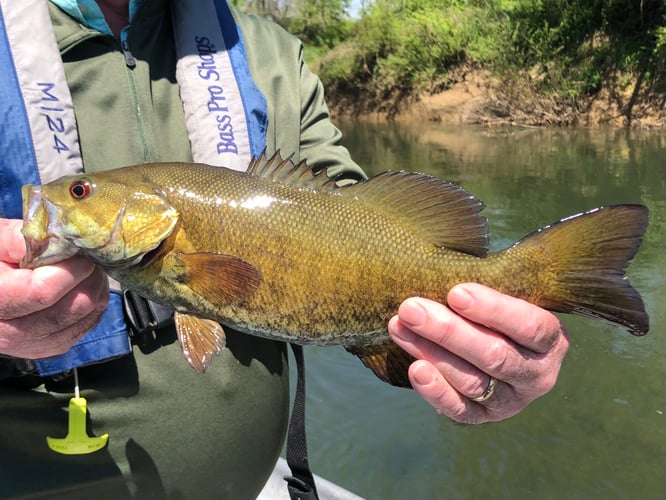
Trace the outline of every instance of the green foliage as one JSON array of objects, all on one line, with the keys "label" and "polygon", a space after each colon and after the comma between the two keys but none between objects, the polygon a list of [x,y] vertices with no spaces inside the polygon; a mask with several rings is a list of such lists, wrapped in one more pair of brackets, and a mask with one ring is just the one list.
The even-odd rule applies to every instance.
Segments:
[{"label": "green foliage", "polygon": [[[426,91],[436,91],[449,84],[452,70],[466,63],[478,64],[509,82],[528,86],[543,95],[573,100],[596,93],[613,77],[620,88],[628,88],[636,81],[642,81],[658,90],[666,88],[666,0],[365,0],[361,18],[354,21],[347,16],[350,0],[232,0],[271,17],[304,40],[314,60],[309,59],[327,86],[357,95],[362,92],[367,100],[379,102],[388,97],[401,97]],[[322,57],[318,56],[322,47],[329,52]]]},{"label": "green foliage", "polygon": [[351,31],[353,24],[346,14],[346,10],[349,8],[350,0],[295,0],[295,14],[285,19],[285,27],[290,31],[298,34],[304,42],[319,46],[331,48],[345,40]]},{"label": "green foliage", "polygon": [[351,31],[353,23],[347,14],[351,0],[228,0],[235,6],[245,12],[268,18],[279,24],[289,31],[299,36],[305,44],[329,49],[345,40]]},{"label": "green foliage", "polygon": [[[498,50],[476,53],[487,57],[486,62],[502,75],[524,75],[527,69],[539,90],[571,97],[593,94],[599,90],[607,74],[618,71],[628,74],[644,73],[655,62],[654,53],[658,40],[659,26],[663,27],[666,10],[663,0],[643,0],[639,2],[628,0],[533,0],[496,1],[488,0],[481,15],[491,19],[500,19],[488,35],[488,42]],[[541,68],[537,76],[532,70],[536,67]]]},{"label": "green foliage", "polygon": [[320,75],[328,85],[345,85],[350,81],[358,82],[364,92],[371,94],[379,99],[391,93],[407,94],[422,90],[433,90],[445,78],[449,68],[464,60],[468,37],[464,30],[466,13],[460,2],[450,2],[443,6],[441,2],[417,0],[378,0],[371,5],[354,27],[341,64],[335,64],[330,58],[321,66]]},{"label": "green foliage", "polygon": [[[655,91],[666,94],[666,22],[664,24],[654,29],[653,34],[655,41],[651,56],[651,64],[650,69]],[[664,20],[666,21],[666,16]]]}]

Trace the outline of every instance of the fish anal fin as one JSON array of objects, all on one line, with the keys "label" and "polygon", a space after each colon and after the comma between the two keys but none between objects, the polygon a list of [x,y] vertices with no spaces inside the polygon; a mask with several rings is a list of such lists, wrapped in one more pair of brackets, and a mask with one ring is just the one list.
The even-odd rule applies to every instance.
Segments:
[{"label": "fish anal fin", "polygon": [[356,346],[346,347],[347,351],[356,356],[380,379],[392,385],[407,388],[412,388],[408,375],[408,368],[415,359],[396,344],[390,341],[381,344],[366,346]]},{"label": "fish anal fin", "polygon": [[342,187],[337,192],[344,196],[354,196],[367,205],[390,214],[400,224],[424,240],[436,246],[459,251],[478,256],[487,254],[488,238],[487,219],[479,214],[485,206],[482,202],[460,187],[425,174],[403,171],[386,171],[364,181]]},{"label": "fish anal fin", "polygon": [[176,268],[174,271],[185,284],[197,294],[212,303],[239,303],[251,297],[257,289],[262,280],[260,271],[253,265],[236,256],[211,252],[196,252],[192,253],[175,253]]},{"label": "fish anal fin", "polygon": [[214,355],[218,354],[224,347],[226,343],[226,338],[225,333],[221,325],[215,321],[184,313],[175,312],[174,318],[178,339],[184,356],[190,365],[199,373],[204,373],[209,366]]}]

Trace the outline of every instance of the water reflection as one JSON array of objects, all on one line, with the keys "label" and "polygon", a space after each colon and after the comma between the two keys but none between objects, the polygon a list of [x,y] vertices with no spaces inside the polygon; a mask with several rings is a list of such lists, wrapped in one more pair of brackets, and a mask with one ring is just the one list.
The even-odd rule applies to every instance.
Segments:
[{"label": "water reflection", "polygon": [[370,498],[557,498],[663,498],[666,493],[666,417],[666,344],[663,337],[666,326],[663,299],[666,290],[665,217],[666,136],[661,132],[621,130],[561,130],[447,128],[432,124],[367,124],[351,122],[340,124],[352,155],[370,174],[389,169],[418,170],[460,184],[486,203],[493,248],[504,247],[539,227],[576,213],[606,204],[634,202],[649,205],[652,219],[645,241],[629,272],[632,283],[642,293],[651,317],[651,333],[640,339],[618,329],[586,319],[563,317],[572,335],[572,346],[556,389],[518,416],[502,423],[466,428],[437,415],[413,393],[381,384],[356,360],[338,348],[308,348],[308,429],[314,470]]}]

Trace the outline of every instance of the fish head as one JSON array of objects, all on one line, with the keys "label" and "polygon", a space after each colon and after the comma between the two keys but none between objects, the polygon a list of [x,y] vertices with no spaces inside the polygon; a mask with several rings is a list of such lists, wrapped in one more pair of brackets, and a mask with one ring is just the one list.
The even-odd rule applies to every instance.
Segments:
[{"label": "fish head", "polygon": [[122,267],[138,261],[147,253],[156,248],[174,229],[178,220],[178,213],[160,189],[148,182],[128,183],[119,178],[99,173],[64,177],[44,185],[26,185],[22,187],[24,224],[22,230],[26,243],[26,253],[20,266],[27,268],[33,268],[58,262],[77,254],[82,254],[105,267]]}]

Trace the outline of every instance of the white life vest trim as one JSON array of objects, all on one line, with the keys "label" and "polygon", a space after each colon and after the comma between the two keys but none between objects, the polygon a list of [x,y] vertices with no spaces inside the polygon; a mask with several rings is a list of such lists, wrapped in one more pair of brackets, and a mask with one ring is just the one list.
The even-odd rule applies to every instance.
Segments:
[{"label": "white life vest trim", "polygon": [[194,161],[241,171],[246,171],[252,157],[249,132],[242,97],[219,21],[217,8],[213,2],[193,2],[186,0],[173,0],[174,31],[176,39],[177,59],[176,78],[179,84]]},{"label": "white life vest trim", "polygon": [[39,175],[42,183],[48,182],[68,173],[77,173],[83,170],[77,129],[72,100],[66,80],[62,62],[50,21],[47,4],[44,0],[0,0],[0,6],[3,11],[7,36],[12,48],[16,73],[20,86],[32,135],[32,140],[39,167]]}]

